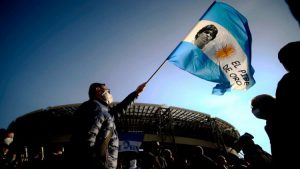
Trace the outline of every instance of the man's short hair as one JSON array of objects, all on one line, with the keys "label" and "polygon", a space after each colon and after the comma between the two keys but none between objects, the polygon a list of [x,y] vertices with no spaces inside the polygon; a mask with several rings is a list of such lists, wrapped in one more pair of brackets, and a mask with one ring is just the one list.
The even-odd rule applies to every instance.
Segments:
[{"label": "man's short hair", "polygon": [[97,98],[96,97],[96,88],[99,87],[105,86],[105,84],[103,83],[92,83],[89,88],[89,92],[88,92],[90,100],[91,99]]}]

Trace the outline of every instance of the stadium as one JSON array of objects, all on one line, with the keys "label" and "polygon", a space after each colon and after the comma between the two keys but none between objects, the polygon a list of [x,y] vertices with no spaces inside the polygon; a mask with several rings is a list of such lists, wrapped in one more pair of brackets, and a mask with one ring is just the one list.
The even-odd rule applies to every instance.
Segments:
[{"label": "stadium", "polygon": [[[161,147],[171,149],[176,156],[187,154],[196,146],[200,146],[211,156],[218,154],[228,154],[231,156],[238,156],[237,152],[234,148],[235,144],[239,139],[240,135],[238,131],[232,125],[225,121],[216,117],[212,117],[207,114],[177,107],[171,107],[164,105],[140,103],[136,103],[131,105],[124,115],[116,119],[116,125],[120,135],[127,135],[126,140],[120,136],[120,148],[123,143],[132,144],[130,149],[128,145],[120,151],[120,158],[131,156],[135,156],[147,146],[154,142],[159,143]],[[71,126],[73,113],[78,108],[80,104],[69,104],[64,105],[49,107],[45,109],[40,109],[26,114],[17,118],[8,126],[15,131],[15,142],[18,151],[24,159],[23,160],[27,161],[37,156],[37,154],[41,154],[42,158],[46,158],[59,146],[63,152],[67,146],[71,135]],[[133,133],[141,135],[140,140],[131,139],[130,137]],[[137,148],[132,148],[134,145]]]}]

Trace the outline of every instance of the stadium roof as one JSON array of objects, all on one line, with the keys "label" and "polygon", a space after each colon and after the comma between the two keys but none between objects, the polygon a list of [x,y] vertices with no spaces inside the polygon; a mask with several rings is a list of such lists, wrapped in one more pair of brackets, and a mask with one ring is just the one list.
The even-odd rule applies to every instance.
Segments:
[{"label": "stadium roof", "polygon": [[[136,103],[131,105],[125,114],[116,120],[117,130],[125,132],[142,132],[145,134],[144,141],[150,141],[154,140],[170,142],[172,141],[181,144],[188,144],[192,145],[199,144],[203,144],[207,147],[216,148],[217,144],[222,144],[231,147],[240,136],[237,130],[230,123],[218,118],[212,118],[210,115],[186,109],[175,107],[170,107],[163,105],[139,103]],[[45,109],[40,109],[26,114],[17,118],[9,127],[14,128],[16,133],[16,138],[24,144],[45,144],[55,142],[67,142],[70,137],[71,132],[71,123],[73,114],[80,104],[69,104],[59,106],[49,107]]]}]

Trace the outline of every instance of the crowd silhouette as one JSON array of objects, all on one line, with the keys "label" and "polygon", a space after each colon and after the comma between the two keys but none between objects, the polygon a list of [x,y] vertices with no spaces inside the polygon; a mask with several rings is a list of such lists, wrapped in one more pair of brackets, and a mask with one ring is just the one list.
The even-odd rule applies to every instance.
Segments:
[{"label": "crowd silhouette", "polygon": [[[200,146],[190,146],[189,150],[179,153],[173,145],[173,147],[167,144],[161,145],[161,143],[156,141],[142,143],[143,150],[132,154],[125,152],[118,160],[117,169],[187,169],[204,168],[217,169],[221,168],[226,169],[233,168],[231,169],[248,168],[269,168],[270,165],[271,155],[266,152],[258,145],[254,143],[252,134],[246,133],[240,137],[235,144],[235,148],[239,151],[243,152],[244,156],[241,158],[236,156],[232,157],[227,152],[217,151],[219,153],[211,154],[206,153],[207,148]],[[0,169],[59,169],[68,168],[71,166],[75,167],[66,158],[66,151],[74,152],[74,150],[70,151],[70,149],[65,149],[64,145],[56,144],[37,147],[29,147],[25,146],[21,149],[16,149],[13,139],[14,133],[11,131],[5,129],[1,129],[1,150]],[[84,160],[84,157],[76,159],[79,160]]]}]

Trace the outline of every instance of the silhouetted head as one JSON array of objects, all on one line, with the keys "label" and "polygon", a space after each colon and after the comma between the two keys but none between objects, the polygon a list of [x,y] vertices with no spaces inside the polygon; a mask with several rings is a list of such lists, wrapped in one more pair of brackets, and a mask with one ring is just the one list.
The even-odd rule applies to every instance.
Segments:
[{"label": "silhouetted head", "polygon": [[263,119],[267,119],[270,115],[274,109],[275,107],[275,98],[270,95],[266,94],[262,94],[254,97],[251,101],[251,106],[253,115],[258,118]]},{"label": "silhouetted head", "polygon": [[293,72],[297,70],[299,66],[297,60],[300,58],[296,58],[299,56],[300,45],[300,41],[295,41],[297,42],[291,42],[282,47],[278,53],[278,57],[279,61],[280,61],[287,71]]},{"label": "silhouetted head", "polygon": [[246,145],[254,144],[253,138],[254,139],[253,135],[250,135],[252,134],[245,132],[247,133],[245,133],[239,137],[239,139],[235,142],[234,149],[237,151],[235,152],[240,152],[245,146]]}]

